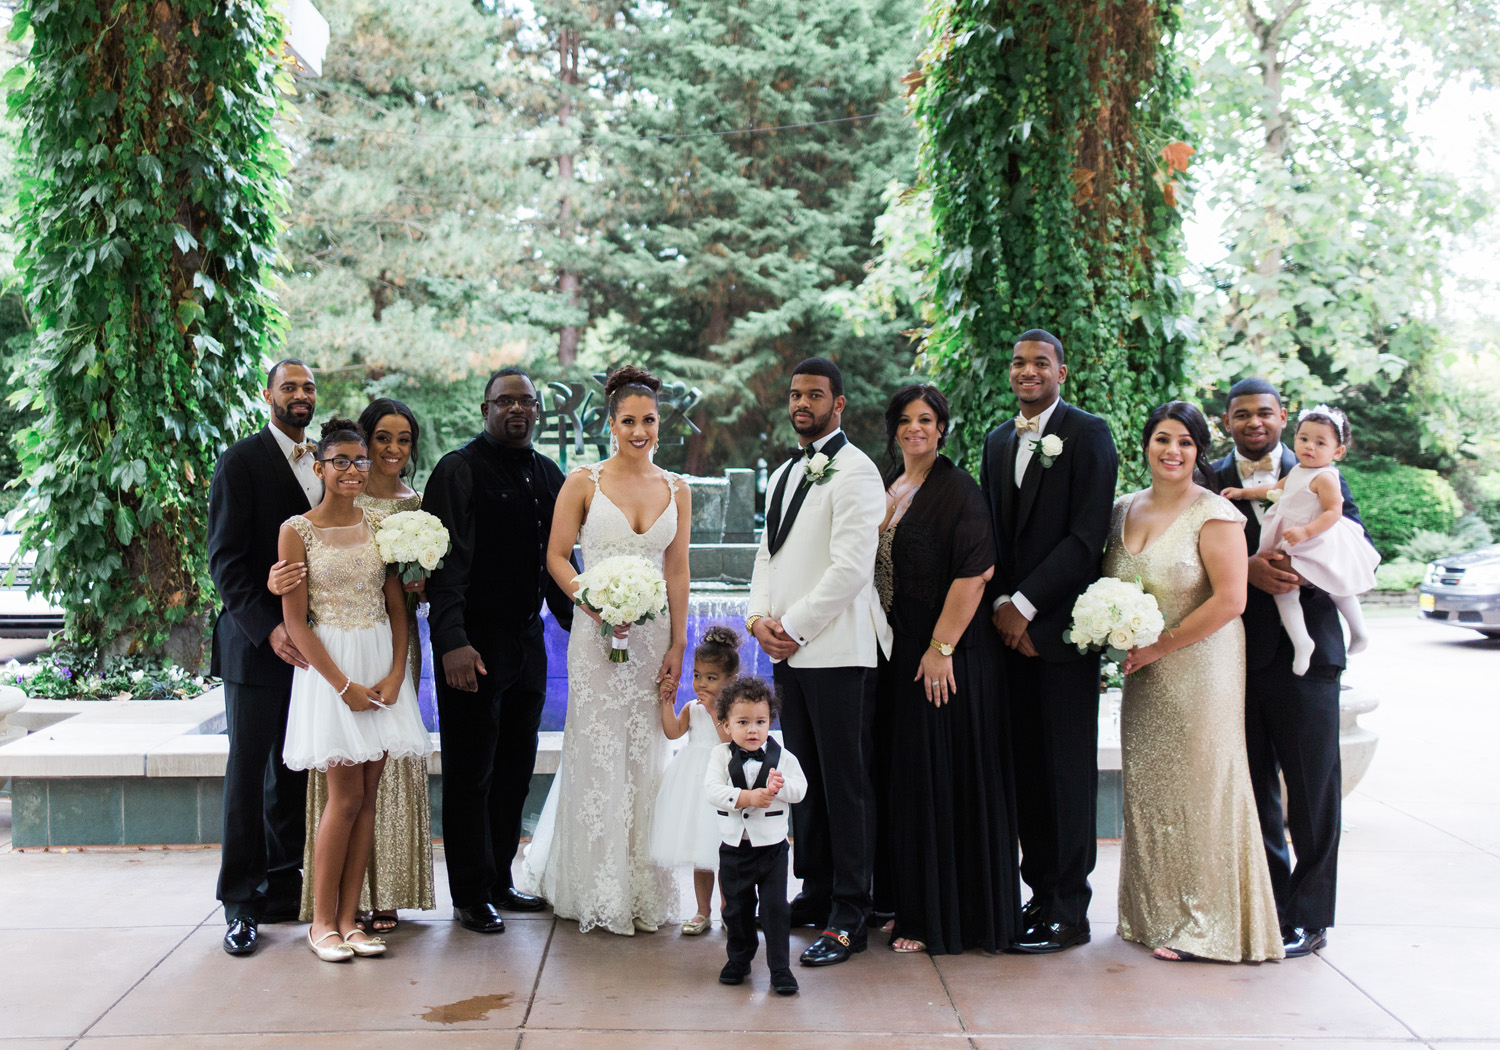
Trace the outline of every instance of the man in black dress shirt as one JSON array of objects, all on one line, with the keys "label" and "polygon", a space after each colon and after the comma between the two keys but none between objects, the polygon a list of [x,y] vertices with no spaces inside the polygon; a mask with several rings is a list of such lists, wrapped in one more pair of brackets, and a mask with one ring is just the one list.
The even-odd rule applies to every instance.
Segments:
[{"label": "man in black dress shirt", "polygon": [[424,497],[424,509],[440,517],[450,532],[452,550],[427,584],[432,649],[442,668],[435,681],[442,745],[443,789],[442,812],[448,879],[457,921],[475,932],[504,932],[499,907],[523,912],[543,909],[547,902],[514,889],[510,866],[519,844],[523,808],[533,770],[547,677],[541,606],[545,600],[565,629],[571,625],[572,605],[550,579],[544,563],[556,497],[565,479],[557,465],[530,445],[541,407],[536,390],[526,373],[509,367],[491,377],[480,407],[485,429],[478,437],[444,457],[433,470]]}]

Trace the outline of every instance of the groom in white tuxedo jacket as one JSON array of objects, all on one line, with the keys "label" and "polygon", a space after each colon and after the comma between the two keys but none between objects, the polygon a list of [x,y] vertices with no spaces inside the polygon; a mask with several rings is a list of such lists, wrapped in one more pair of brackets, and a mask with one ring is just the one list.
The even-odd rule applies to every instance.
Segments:
[{"label": "groom in white tuxedo jacket", "polygon": [[823,932],[800,957],[806,966],[839,964],[866,947],[874,837],[874,806],[871,773],[873,697],[867,686],[880,648],[889,653],[891,635],[872,583],[878,531],[884,512],[884,490],[878,469],[842,432],[839,421],[845,405],[841,373],[831,361],[810,357],[794,369],[788,408],[803,451],[773,472],[768,487],[765,529],[752,578],[747,628],[775,663],[774,680],[781,699],[781,725],[788,748],[800,758],[810,786],[803,801],[793,807],[794,869],[804,888],[791,905],[792,925],[822,926]]}]

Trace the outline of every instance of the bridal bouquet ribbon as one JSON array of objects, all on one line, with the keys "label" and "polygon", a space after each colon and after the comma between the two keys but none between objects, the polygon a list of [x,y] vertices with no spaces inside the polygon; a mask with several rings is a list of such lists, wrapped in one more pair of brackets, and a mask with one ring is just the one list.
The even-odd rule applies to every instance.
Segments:
[{"label": "bridal bouquet ribbon", "polygon": [[601,560],[573,579],[580,588],[575,599],[576,603],[597,613],[602,618],[601,636],[611,639],[610,662],[628,662],[628,638],[613,637],[614,628],[625,624],[640,625],[665,613],[667,606],[666,583],[660,572],[646,559],[631,555],[621,555]]},{"label": "bridal bouquet ribbon", "polygon": [[[396,566],[403,585],[422,581],[443,564],[443,559],[451,549],[449,532],[438,517],[425,511],[416,510],[394,513],[381,520],[375,530],[375,542],[383,562]],[[407,594],[408,607],[414,607],[415,595]]]},{"label": "bridal bouquet ribbon", "polygon": [[1087,588],[1074,603],[1072,625],[1064,634],[1064,640],[1076,644],[1080,652],[1103,649],[1111,661],[1122,662],[1130,649],[1154,644],[1166,627],[1155,597],[1145,592],[1138,581],[1125,581],[1110,577],[1102,577]]}]

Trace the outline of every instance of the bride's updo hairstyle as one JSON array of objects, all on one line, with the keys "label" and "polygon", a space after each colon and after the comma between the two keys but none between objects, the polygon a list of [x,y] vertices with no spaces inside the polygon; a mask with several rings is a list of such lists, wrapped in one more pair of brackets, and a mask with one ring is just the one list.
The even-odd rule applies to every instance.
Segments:
[{"label": "bride's updo hairstyle", "polygon": [[616,416],[619,402],[625,398],[635,396],[645,396],[651,398],[654,403],[659,401],[660,380],[645,370],[627,365],[616,369],[609,374],[604,384],[609,416],[612,420]]},{"label": "bride's updo hairstyle", "polygon": [[1196,459],[1194,479],[1198,484],[1216,493],[1220,490],[1210,453],[1210,433],[1207,419],[1198,407],[1188,402],[1173,400],[1157,407],[1149,416],[1142,433],[1142,447],[1143,455],[1148,449],[1156,429],[1164,420],[1171,420],[1181,423],[1186,429],[1196,448]]},{"label": "bride's updo hairstyle", "polygon": [[322,425],[320,439],[317,446],[316,455],[319,460],[325,459],[326,450],[335,444],[353,442],[368,447],[365,432],[358,422],[346,418],[332,417]]},{"label": "bride's updo hairstyle", "polygon": [[740,664],[738,651],[741,643],[740,635],[730,627],[717,625],[707,630],[694,650],[693,657],[695,665],[707,665],[728,676],[737,674]]}]

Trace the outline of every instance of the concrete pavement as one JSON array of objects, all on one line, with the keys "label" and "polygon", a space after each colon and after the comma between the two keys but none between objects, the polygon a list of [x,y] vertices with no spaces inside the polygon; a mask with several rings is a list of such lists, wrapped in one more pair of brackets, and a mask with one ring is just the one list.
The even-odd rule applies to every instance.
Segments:
[{"label": "concrete pavement", "polygon": [[[1363,722],[1382,736],[1372,770],[1346,805],[1338,925],[1321,956],[1258,966],[1162,963],[1113,934],[1118,846],[1104,844],[1095,876],[1094,943],[1053,958],[896,956],[879,944],[844,967],[798,972],[803,992],[789,1001],[769,995],[761,967],[742,988],[723,988],[714,980],[724,957],[722,929],[690,939],[669,930],[625,939],[542,917],[507,916],[508,933],[486,938],[456,928],[445,905],[403,923],[387,957],[333,966],[318,962],[305,947],[305,926],[264,926],[265,947],[250,959],[232,959],[218,949],[223,922],[212,896],[219,855],[211,849],[22,853],[10,849],[8,801],[0,803],[0,1050],[312,1047],[416,1050],[590,1048],[998,1048],[1167,1047],[1173,1050],[1247,1050],[1421,1046],[1500,1050],[1500,807],[1493,772],[1500,763],[1500,643],[1399,615],[1374,615],[1372,650],[1355,660],[1348,680],[1383,701]],[[797,931],[794,950],[813,933]]]}]

